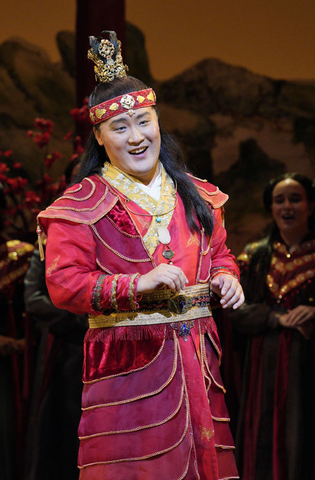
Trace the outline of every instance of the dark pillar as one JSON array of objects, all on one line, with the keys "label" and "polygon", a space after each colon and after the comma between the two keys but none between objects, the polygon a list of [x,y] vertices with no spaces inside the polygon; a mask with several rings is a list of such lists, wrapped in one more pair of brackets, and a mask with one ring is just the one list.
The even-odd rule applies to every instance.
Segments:
[{"label": "dark pillar", "polygon": [[76,92],[77,107],[81,106],[85,97],[89,95],[93,89],[96,83],[94,77],[93,62],[87,59],[87,52],[90,47],[88,40],[89,35],[99,36],[103,30],[115,30],[119,40],[121,40],[123,50],[125,45],[125,0],[77,0],[76,33],[76,61],[77,69]]},{"label": "dark pillar", "polygon": [[[96,84],[94,76],[94,65],[92,61],[87,59],[87,52],[90,47],[88,39],[89,35],[100,36],[103,30],[114,30],[117,34],[118,39],[122,42],[122,52],[124,57],[125,37],[125,0],[77,0],[76,29],[76,97],[77,107],[81,107],[85,98],[91,93]],[[85,141],[86,135],[86,131],[82,131],[82,126],[78,125],[78,133]]]}]

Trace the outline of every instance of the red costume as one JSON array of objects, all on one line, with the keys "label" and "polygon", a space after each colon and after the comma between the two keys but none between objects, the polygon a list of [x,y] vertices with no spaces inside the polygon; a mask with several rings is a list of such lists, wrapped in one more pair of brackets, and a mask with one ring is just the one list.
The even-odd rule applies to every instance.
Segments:
[{"label": "red costume", "polygon": [[[192,233],[188,227],[182,200],[176,191],[163,197],[163,192],[156,208],[161,208],[171,237],[170,248],[175,252],[173,263],[184,271],[189,281],[186,292],[191,292],[189,303],[184,295],[174,295],[165,289],[137,297],[138,278],[166,260],[163,255],[163,245],[156,240],[154,222],[162,221],[120,191],[114,181],[95,175],[68,189],[63,196],[39,216],[39,220],[48,236],[46,248],[47,282],[50,295],[56,306],[79,314],[90,313],[90,326],[85,339],[85,357],[83,375],[82,415],[79,429],[80,443],[79,457],[80,479],[151,480],[158,479],[202,479],[213,480],[238,478],[234,460],[233,443],[229,428],[229,419],[224,400],[224,390],[219,371],[221,347],[209,304],[209,280],[217,274],[224,272],[239,276],[234,258],[225,245],[226,233],[222,224],[221,207],[228,197],[209,183],[192,177],[192,181],[213,212],[214,230],[210,241],[202,232]],[[167,188],[174,189],[172,181],[166,178]],[[174,202],[171,209],[167,203],[171,196]]]},{"label": "red costume", "polygon": [[[283,327],[276,316],[285,313],[301,305],[315,307],[315,241],[314,234],[310,234],[295,250],[289,253],[287,247],[281,238],[271,244],[272,252],[270,264],[267,276],[259,276],[255,289],[262,291],[261,286],[266,286],[266,293],[263,298],[245,302],[238,311],[229,311],[229,318],[243,337],[235,336],[235,355],[232,365],[237,372],[237,355],[244,356],[244,365],[242,369],[243,390],[240,400],[238,425],[236,439],[238,466],[243,480],[261,480],[265,479],[284,480],[313,480],[315,476],[314,451],[315,447],[315,417],[314,413],[315,393],[315,345],[314,320],[308,320],[310,329],[309,338],[305,338],[296,328]],[[265,238],[260,242],[249,244],[239,258],[246,298],[250,299],[249,271],[255,254],[261,255],[267,242]],[[240,348],[246,339],[245,349]]]}]

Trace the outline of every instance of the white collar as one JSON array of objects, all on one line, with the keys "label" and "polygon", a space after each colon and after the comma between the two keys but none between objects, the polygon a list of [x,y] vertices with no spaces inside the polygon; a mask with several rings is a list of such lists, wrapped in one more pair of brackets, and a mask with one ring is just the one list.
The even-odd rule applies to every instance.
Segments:
[{"label": "white collar", "polygon": [[161,191],[161,186],[162,180],[161,169],[158,170],[160,170],[152,185],[150,186],[145,185],[141,182],[135,181],[135,182],[141,189],[155,200],[158,201],[160,197]]}]

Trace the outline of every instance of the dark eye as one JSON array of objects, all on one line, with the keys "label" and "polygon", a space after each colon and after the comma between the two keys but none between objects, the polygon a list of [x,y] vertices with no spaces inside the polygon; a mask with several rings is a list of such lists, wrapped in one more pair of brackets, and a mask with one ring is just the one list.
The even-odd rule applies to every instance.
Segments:
[{"label": "dark eye", "polygon": [[301,197],[299,196],[293,196],[295,197],[290,197],[290,201],[293,203],[299,203],[301,201]]}]

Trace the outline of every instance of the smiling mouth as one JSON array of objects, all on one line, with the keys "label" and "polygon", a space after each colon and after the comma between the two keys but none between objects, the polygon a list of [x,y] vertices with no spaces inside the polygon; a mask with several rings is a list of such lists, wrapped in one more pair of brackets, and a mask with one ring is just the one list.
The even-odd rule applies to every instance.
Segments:
[{"label": "smiling mouth", "polygon": [[140,147],[142,148],[138,148],[133,150],[129,152],[129,154],[134,155],[138,155],[144,153],[146,151],[148,147]]}]

